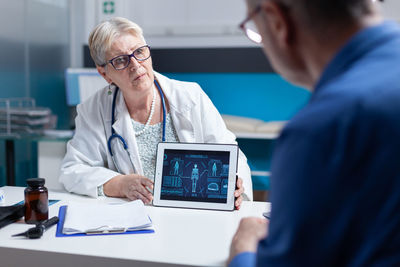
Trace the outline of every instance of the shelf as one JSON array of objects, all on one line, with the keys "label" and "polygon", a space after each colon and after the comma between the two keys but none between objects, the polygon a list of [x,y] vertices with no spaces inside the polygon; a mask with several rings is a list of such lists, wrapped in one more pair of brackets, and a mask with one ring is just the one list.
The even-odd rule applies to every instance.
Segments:
[{"label": "shelf", "polygon": [[246,139],[264,139],[271,140],[276,139],[280,136],[279,135],[278,133],[263,133],[245,132],[234,132],[237,138]]},{"label": "shelf", "polygon": [[271,172],[267,171],[251,171],[251,175],[254,176],[262,176],[269,177],[271,174]]}]

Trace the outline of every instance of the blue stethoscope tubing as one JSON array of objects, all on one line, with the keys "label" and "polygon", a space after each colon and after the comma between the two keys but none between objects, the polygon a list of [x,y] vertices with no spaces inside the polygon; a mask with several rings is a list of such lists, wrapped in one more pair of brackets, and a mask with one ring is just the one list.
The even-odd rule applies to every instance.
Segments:
[{"label": "blue stethoscope tubing", "polygon": [[[116,167],[120,173],[120,169],[116,162],[114,158],[114,154],[112,150],[111,145],[112,140],[116,138],[117,139],[122,143],[124,149],[128,155],[130,161],[134,171],[136,174],[136,171],[131,159],[130,154],[128,150],[128,146],[126,142],[122,136],[116,133],[112,126],[114,126],[113,125],[115,121],[115,108],[116,100],[119,89],[119,87],[116,87],[113,97],[112,103],[111,124],[111,135],[108,139],[107,143],[109,152]],[[153,80],[160,94],[161,98],[163,113],[162,138],[162,142],[165,142],[165,138],[166,118],[166,112],[164,95],[160,86],[157,80]]]}]

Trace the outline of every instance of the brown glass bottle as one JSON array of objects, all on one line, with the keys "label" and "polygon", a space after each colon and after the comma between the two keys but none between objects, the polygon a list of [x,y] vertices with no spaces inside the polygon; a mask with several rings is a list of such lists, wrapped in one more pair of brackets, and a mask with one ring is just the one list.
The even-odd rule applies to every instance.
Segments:
[{"label": "brown glass bottle", "polygon": [[48,191],[44,184],[46,179],[40,178],[31,178],[26,180],[28,187],[24,190],[25,198],[25,222],[29,224],[34,224],[48,219]]}]

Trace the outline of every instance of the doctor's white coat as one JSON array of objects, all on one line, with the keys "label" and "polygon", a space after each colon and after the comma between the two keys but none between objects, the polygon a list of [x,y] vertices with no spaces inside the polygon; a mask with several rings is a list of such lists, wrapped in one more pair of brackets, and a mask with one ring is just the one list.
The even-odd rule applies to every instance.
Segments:
[{"label": "doctor's white coat", "polygon": [[[113,94],[108,95],[108,87],[105,87],[83,103],[77,106],[76,129],[74,137],[67,143],[67,152],[61,166],[60,182],[65,186],[66,191],[97,197],[97,187],[103,184],[115,176],[120,175],[117,171],[107,147],[107,141],[111,133],[111,115]],[[160,74],[155,72],[156,77],[169,104],[171,117],[180,142],[236,144],[235,137],[226,127],[224,121],[211,101],[197,83],[179,81],[170,79]],[[112,126],[116,133],[122,136],[125,140],[136,172],[143,175],[143,171],[139,156],[138,147],[130,116],[124,101],[122,91],[119,91],[116,101],[115,116],[116,120]],[[250,171],[245,155],[239,150],[238,174],[243,180],[245,199],[252,200],[252,185]],[[114,142],[113,152],[122,174],[134,173],[127,154],[120,143]]]}]

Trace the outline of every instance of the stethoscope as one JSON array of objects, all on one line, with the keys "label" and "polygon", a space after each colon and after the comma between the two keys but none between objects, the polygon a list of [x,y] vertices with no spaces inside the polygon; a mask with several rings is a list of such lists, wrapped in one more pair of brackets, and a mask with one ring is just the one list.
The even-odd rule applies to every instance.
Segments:
[{"label": "stethoscope", "polygon": [[[108,139],[107,143],[108,145],[108,149],[114,164],[119,172],[121,172],[119,167],[115,160],[111,145],[112,140],[116,138],[118,140],[122,143],[123,147],[127,154],[130,162],[135,173],[136,173],[136,171],[129,152],[128,150],[128,146],[126,142],[122,136],[116,133],[112,126],[114,126],[113,125],[115,121],[115,107],[117,96],[120,87],[116,87],[113,97],[112,103],[111,120],[111,135]],[[153,80],[160,94],[161,98],[163,114],[162,140],[162,142],[165,142],[165,138],[166,118],[166,111],[165,104],[164,95],[159,84],[157,80]]]}]

